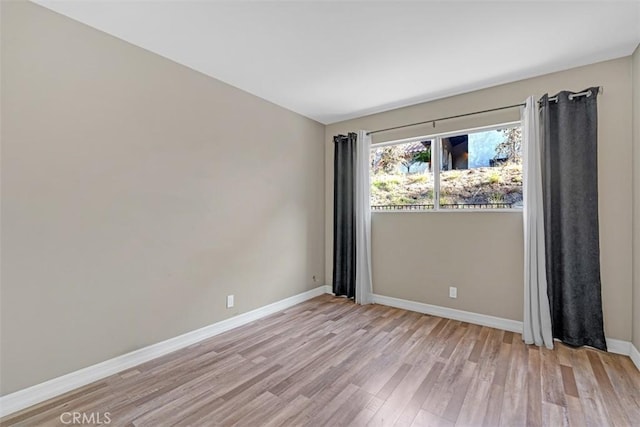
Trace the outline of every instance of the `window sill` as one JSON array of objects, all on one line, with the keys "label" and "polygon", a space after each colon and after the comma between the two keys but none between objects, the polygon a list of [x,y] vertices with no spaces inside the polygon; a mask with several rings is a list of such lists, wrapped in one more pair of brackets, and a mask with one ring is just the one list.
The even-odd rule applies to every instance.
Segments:
[{"label": "window sill", "polygon": [[444,213],[448,214],[455,213],[462,213],[466,214],[471,213],[515,213],[522,214],[524,209],[513,208],[511,209],[451,209],[429,210],[372,210],[371,213],[374,214],[431,214]]}]

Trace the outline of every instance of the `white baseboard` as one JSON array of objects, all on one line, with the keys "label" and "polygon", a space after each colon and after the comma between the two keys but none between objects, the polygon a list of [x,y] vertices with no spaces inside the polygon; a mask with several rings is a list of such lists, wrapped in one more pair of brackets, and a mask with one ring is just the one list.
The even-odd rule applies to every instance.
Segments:
[{"label": "white baseboard", "polygon": [[373,294],[372,299],[374,303],[380,304],[422,313],[455,320],[462,321],[474,324],[505,330],[513,332],[522,333],[523,326],[521,321],[507,319],[481,314],[444,307],[385,296]]},{"label": "white baseboard", "polygon": [[631,342],[615,339],[610,338],[606,338],[607,350],[610,352],[623,355],[630,356],[631,350]]},{"label": "white baseboard", "polygon": [[320,295],[327,293],[327,286],[320,286],[311,290],[210,325],[111,359],[18,391],[4,396],[0,396],[0,418],[109,376],[206,339],[280,311]]},{"label": "white baseboard", "polygon": [[640,351],[632,344],[631,343],[630,353],[629,355],[631,359],[639,371],[640,369]]},{"label": "white baseboard", "polygon": [[[374,303],[441,317],[504,330],[522,334],[523,330],[523,323],[519,321],[497,317],[428,304],[385,296],[373,294],[372,297]],[[609,352],[623,355],[630,356],[640,371],[640,354],[631,342],[610,338],[606,339],[607,347]]]}]

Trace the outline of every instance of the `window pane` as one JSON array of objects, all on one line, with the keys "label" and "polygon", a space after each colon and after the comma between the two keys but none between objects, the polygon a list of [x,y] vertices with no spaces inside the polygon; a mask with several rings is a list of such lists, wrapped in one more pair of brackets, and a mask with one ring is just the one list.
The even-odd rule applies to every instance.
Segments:
[{"label": "window pane", "polygon": [[476,209],[517,208],[522,207],[522,158],[521,127],[471,133],[442,139],[441,154],[440,197],[440,206],[444,209]]},{"label": "window pane", "polygon": [[431,166],[431,141],[427,140],[376,148],[372,148],[370,158],[371,204],[372,210],[415,210],[434,209],[434,187],[433,172]]}]

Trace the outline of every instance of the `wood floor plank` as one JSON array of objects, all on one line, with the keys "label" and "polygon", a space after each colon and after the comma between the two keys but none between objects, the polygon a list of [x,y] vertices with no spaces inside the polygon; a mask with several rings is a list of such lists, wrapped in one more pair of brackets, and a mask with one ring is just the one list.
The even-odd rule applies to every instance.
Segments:
[{"label": "wood floor plank", "polygon": [[379,305],[359,306],[344,298],[323,295],[280,312],[166,355],[1,419],[1,426],[59,426],[62,412],[111,412],[112,425],[123,426],[321,426],[505,426],[568,425],[573,426],[640,425],[640,374],[629,358],[585,348],[577,349],[558,343],[554,351],[525,345],[519,334]]},{"label": "wood floor plank", "polygon": [[527,377],[528,391],[527,408],[526,415],[527,425],[533,427],[542,426],[542,376],[540,357],[540,349],[533,346],[528,346],[528,373]]},{"label": "wood floor plank", "polygon": [[512,342],[512,348],[510,366],[505,381],[505,388],[500,421],[500,425],[506,427],[516,427],[526,425],[526,415],[528,396],[528,385],[527,381],[528,363],[528,348],[522,341],[520,336]]},{"label": "wood floor plank", "polygon": [[573,366],[573,353],[572,348],[560,342],[556,342],[554,346],[554,351],[556,351],[559,363],[566,366]]},{"label": "wood floor plank", "polygon": [[[457,347],[449,359],[440,357],[439,360],[446,360],[445,368],[442,372],[437,381],[432,392],[423,405],[423,409],[442,417],[449,416],[454,422],[458,412],[466,393],[466,388],[471,378],[476,372],[477,364],[468,361],[470,346],[464,347]],[[452,338],[458,341],[462,340],[468,329],[464,328],[463,335],[451,335]]]},{"label": "wood floor plank", "polygon": [[266,413],[267,413],[269,406],[273,406],[278,405],[280,399],[267,391],[261,393],[255,398],[242,403],[241,405],[236,405],[228,416],[224,417],[220,416],[215,416],[213,417],[209,416],[197,421],[199,422],[208,423],[220,422],[220,424],[229,426],[238,424],[242,420],[257,409],[260,408]]},{"label": "wood floor plank", "polygon": [[401,426],[410,426],[426,400],[429,394],[441,373],[445,365],[443,362],[438,361],[432,365],[427,375],[421,383],[411,398],[409,402],[405,407],[399,419],[397,420],[396,425]]},{"label": "wood floor plank", "polygon": [[626,373],[629,379],[635,386],[635,390],[640,390],[640,376],[636,374],[638,373],[638,368],[634,364],[632,360],[628,357],[618,357],[615,355],[611,354],[611,356],[616,357],[618,362],[622,367]]},{"label": "wood floor plank", "polygon": [[481,426],[486,416],[488,406],[492,383],[483,379],[476,373],[473,378],[466,393],[465,399],[459,413],[456,424],[463,426]]},{"label": "wood floor plank", "polygon": [[468,329],[461,327],[461,325],[457,325],[454,330],[454,332],[446,341],[446,343],[439,355],[440,358],[449,359],[456,348],[461,342],[463,337],[468,330]]},{"label": "wood floor plank", "polygon": [[155,420],[164,418],[166,413],[175,414],[178,418],[182,415],[188,414],[194,404],[208,398],[216,399],[220,394],[236,386],[239,378],[245,377],[240,372],[248,372],[252,369],[257,369],[254,365],[248,364],[240,355],[229,359],[238,361],[234,364],[226,364],[225,368],[236,373],[237,377],[231,378],[223,377],[221,373],[215,370],[204,373],[192,381],[172,390],[164,395],[148,401],[143,404],[135,405],[133,409],[125,406],[110,408],[112,414],[117,420],[131,418],[142,424],[151,423]]},{"label": "wood floor plank", "polygon": [[476,364],[479,360],[487,338],[488,337],[489,329],[487,328],[483,328],[478,338],[475,343],[470,355],[469,356],[469,361],[476,362]]},{"label": "wood floor plank", "polygon": [[497,363],[495,369],[495,373],[493,377],[493,383],[499,386],[504,387],[507,375],[511,361],[512,339],[510,339],[506,343],[504,339],[503,339],[498,356]]},{"label": "wood floor plank", "polygon": [[330,426],[347,426],[351,425],[353,420],[366,408],[368,404],[375,396],[361,389],[357,389],[349,399],[342,403],[330,418],[326,421],[325,425]]},{"label": "wood floor plank", "polygon": [[[320,401],[312,402],[316,404],[309,406],[308,410],[301,412],[292,422],[291,426],[308,425],[316,425],[321,426],[326,425],[327,420],[347,401],[360,389],[356,386],[350,384],[345,387],[336,388],[335,392],[327,393],[326,396],[329,397],[325,402]],[[323,402],[321,404],[317,402]]]},{"label": "wood floor plank", "polygon": [[476,367],[472,362],[465,362],[459,375],[456,376],[454,381],[449,389],[450,393],[449,399],[445,408],[441,413],[443,418],[444,418],[455,423],[457,420],[468,391],[468,387],[473,377],[474,371]]},{"label": "wood floor plank", "polygon": [[377,412],[384,402],[385,401],[373,395],[371,399],[367,404],[354,418],[350,423],[350,426],[357,427],[366,426]]},{"label": "wood floor plank", "polygon": [[496,374],[499,363],[500,350],[502,347],[503,335],[503,331],[491,328],[482,354],[478,364],[479,374],[482,380],[492,382]]},{"label": "wood floor plank", "polygon": [[595,351],[588,351],[587,354],[590,364],[598,385],[598,390],[603,400],[606,404],[606,410],[613,425],[631,425],[631,419],[629,419],[620,404],[620,400],[615,391],[601,361],[599,354]]},{"label": "wood floor plank", "polygon": [[384,398],[384,403],[370,420],[369,425],[379,425],[384,426],[389,425],[393,425],[401,414],[405,407],[410,401],[430,371],[430,365],[434,363],[434,359],[427,359],[422,362],[412,366],[406,364],[402,366],[409,366],[410,368],[406,375],[402,379],[393,390],[391,390],[388,396],[384,397],[385,393],[378,393],[377,398]]},{"label": "wood floor plank", "polygon": [[425,410],[420,410],[415,419],[412,425],[414,427],[453,427],[455,424]]},{"label": "wood floor plank", "polygon": [[564,384],[562,380],[562,376],[559,362],[557,356],[557,352],[541,346],[540,350],[541,362],[542,390],[544,401],[550,403],[566,408],[567,405],[565,397]]},{"label": "wood floor plank", "polygon": [[232,425],[237,426],[254,426],[263,424],[263,420],[272,418],[271,417],[275,414],[283,410],[283,409],[287,403],[268,392],[264,392],[270,396],[270,397],[264,400],[262,404],[257,406]]},{"label": "wood floor plank", "polygon": [[602,354],[601,358],[607,373],[616,392],[617,397],[620,399],[622,406],[628,411],[628,417],[632,420],[640,420],[640,387],[636,387],[632,381],[633,375],[626,375],[624,368],[622,367],[620,358],[607,354]]},{"label": "wood floor plank", "polygon": [[415,333],[409,341],[403,348],[399,349],[401,356],[406,363],[413,364],[419,363],[425,359],[434,357],[431,347],[434,342],[430,337],[430,333],[437,325],[439,319],[431,316],[423,316],[417,323],[419,326]]},{"label": "wood floor plank", "polygon": [[310,399],[300,395],[294,398],[289,404],[284,406],[281,410],[274,413],[271,418],[262,418],[261,423],[266,427],[278,427],[286,425],[291,425],[291,421],[300,413],[310,406]]},{"label": "wood floor plank", "polygon": [[579,398],[572,396],[568,395],[566,396],[567,402],[567,414],[570,426],[585,426],[587,425],[580,400]]},{"label": "wood floor plank", "polygon": [[564,365],[560,365],[563,387],[565,395],[574,397],[579,398],[579,395],[573,372],[573,369],[569,366]]},{"label": "wood floor plank", "polygon": [[[374,362],[374,366],[380,367],[374,371],[370,369],[368,379],[362,383],[361,388],[373,394],[377,395],[387,382],[390,381],[393,376],[402,364],[394,354],[386,354],[381,356]],[[384,369],[380,368],[384,365]]]},{"label": "wood floor plank", "polygon": [[585,425],[591,427],[603,427],[611,425],[604,403],[598,389],[597,381],[592,371],[590,363],[588,359],[587,350],[583,349],[576,349],[573,355],[573,363],[574,375],[585,419]]},{"label": "wood floor plank", "polygon": [[432,345],[430,346],[429,351],[438,356],[441,354],[449,342],[449,338],[455,335],[458,329],[459,322],[452,320],[446,320],[443,325],[443,326],[435,337],[432,341]]},{"label": "wood floor plank", "polygon": [[500,426],[500,420],[502,413],[502,405],[504,401],[504,387],[495,383],[490,386],[489,398],[487,404],[487,409],[482,425],[486,427]]},{"label": "wood floor plank", "polygon": [[404,378],[407,374],[411,368],[411,366],[407,364],[402,364],[389,380],[385,384],[376,395],[378,397],[386,400],[393,392],[398,385]]},{"label": "wood floor plank", "polygon": [[569,427],[569,420],[567,415],[566,408],[543,400],[542,405],[542,425],[546,426]]}]

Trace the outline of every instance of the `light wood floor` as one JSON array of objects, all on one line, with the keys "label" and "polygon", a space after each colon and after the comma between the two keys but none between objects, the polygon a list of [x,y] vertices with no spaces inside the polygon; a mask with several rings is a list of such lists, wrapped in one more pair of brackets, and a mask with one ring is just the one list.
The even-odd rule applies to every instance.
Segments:
[{"label": "light wood floor", "polygon": [[271,316],[97,382],[4,419],[1,425],[62,425],[59,418],[63,412],[108,413],[113,426],[222,425],[265,426],[339,426],[343,425],[450,426],[562,426],[625,426],[640,425],[640,374],[629,358],[588,349],[572,349],[560,344],[552,351],[524,345],[519,334],[377,305],[358,306],[344,299],[324,295]]}]

